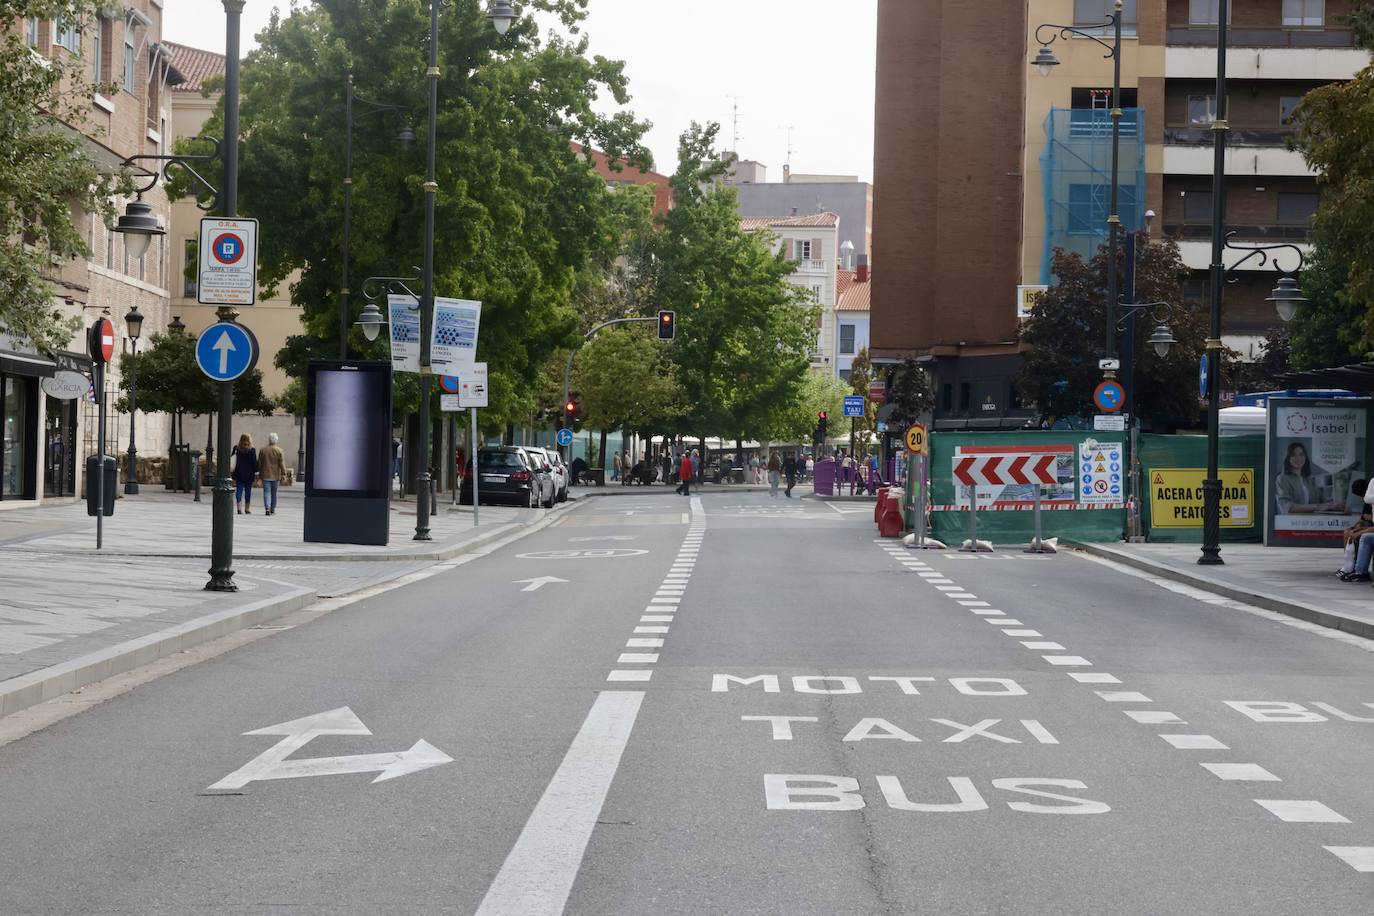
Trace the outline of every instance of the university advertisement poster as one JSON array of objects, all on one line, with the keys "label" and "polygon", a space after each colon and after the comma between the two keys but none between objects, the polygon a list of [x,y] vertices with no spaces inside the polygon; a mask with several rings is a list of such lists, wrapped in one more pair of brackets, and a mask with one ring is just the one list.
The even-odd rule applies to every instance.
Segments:
[{"label": "university advertisement poster", "polygon": [[1267,405],[1266,472],[1269,489],[1265,507],[1265,544],[1293,546],[1341,546],[1343,530],[1359,519],[1363,494],[1354,492],[1354,482],[1368,478],[1371,466],[1369,427],[1374,402],[1369,399],[1324,399],[1270,398]]}]

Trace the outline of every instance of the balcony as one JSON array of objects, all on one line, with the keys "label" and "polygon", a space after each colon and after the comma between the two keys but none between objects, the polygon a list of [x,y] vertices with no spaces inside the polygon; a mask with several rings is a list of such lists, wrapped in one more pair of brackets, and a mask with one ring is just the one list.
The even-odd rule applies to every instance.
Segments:
[{"label": "balcony", "polygon": [[[1273,177],[1314,177],[1316,172],[1309,168],[1301,152],[1280,147],[1258,146],[1237,146],[1228,144],[1225,160],[1225,172],[1230,177],[1268,176]],[[1163,173],[1170,175],[1211,175],[1213,171],[1213,152],[1210,144],[1196,146],[1165,143],[1163,150]]]},{"label": "balcony", "polygon": [[[1227,141],[1228,147],[1243,147],[1247,146],[1287,148],[1289,142],[1295,135],[1293,128],[1277,128],[1255,129],[1239,128],[1232,126],[1228,133]],[[1163,137],[1163,141],[1166,146],[1204,146],[1210,149],[1213,143],[1213,131],[1208,127],[1165,127]]]},{"label": "balcony", "polygon": [[827,273],[829,262],[823,259],[805,259],[798,262],[798,265],[794,272],[797,274],[822,275]]},{"label": "balcony", "polygon": [[[1261,79],[1307,81],[1349,80],[1371,61],[1369,52],[1350,46],[1349,32],[1284,32],[1264,33],[1294,40],[1342,36],[1343,42],[1326,45],[1301,45],[1287,46],[1280,42],[1266,43],[1259,47],[1245,47],[1243,42],[1233,37],[1228,40],[1227,79]],[[1179,47],[1173,42],[1174,31],[1170,31],[1169,46],[1165,50],[1165,73],[1167,79],[1216,79],[1215,31],[1200,31],[1187,34],[1208,36],[1208,46]]]}]

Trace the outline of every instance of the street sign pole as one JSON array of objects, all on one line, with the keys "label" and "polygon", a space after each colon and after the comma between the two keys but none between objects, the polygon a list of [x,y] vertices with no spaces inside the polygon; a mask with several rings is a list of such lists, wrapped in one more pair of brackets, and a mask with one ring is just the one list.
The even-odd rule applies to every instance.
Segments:
[{"label": "street sign pole", "polygon": [[98,413],[96,496],[96,546],[99,551],[103,545],[103,524],[105,495],[104,491],[105,477],[104,469],[105,465],[106,421],[107,422],[105,385],[106,381],[104,360],[95,363],[95,378],[97,393]]},{"label": "street sign pole", "polygon": [[479,525],[479,482],[478,463],[479,451],[477,413],[477,408],[470,408],[471,427],[470,448],[473,471],[472,476],[473,508],[474,528]]}]

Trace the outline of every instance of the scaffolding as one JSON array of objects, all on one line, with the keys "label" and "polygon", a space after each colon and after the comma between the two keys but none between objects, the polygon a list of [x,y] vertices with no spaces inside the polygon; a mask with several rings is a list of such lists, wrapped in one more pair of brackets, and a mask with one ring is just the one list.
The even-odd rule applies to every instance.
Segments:
[{"label": "scaffolding", "polygon": [[[1040,159],[1044,192],[1045,233],[1041,267],[1041,283],[1052,283],[1051,262],[1055,248],[1079,253],[1087,261],[1109,238],[1108,216],[1110,207],[1112,125],[1107,100],[1094,95],[1092,108],[1052,108],[1045,122],[1046,144]],[[1123,231],[1143,228],[1145,185],[1145,109],[1125,107],[1120,124],[1118,172],[1118,211]]]}]

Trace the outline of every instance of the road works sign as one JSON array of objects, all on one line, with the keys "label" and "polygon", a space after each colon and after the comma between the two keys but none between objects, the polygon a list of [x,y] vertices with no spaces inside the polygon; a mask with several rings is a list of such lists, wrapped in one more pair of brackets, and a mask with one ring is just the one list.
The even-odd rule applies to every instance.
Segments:
[{"label": "road works sign", "polygon": [[961,455],[954,459],[953,476],[956,483],[966,486],[995,486],[1039,484],[1052,485],[1058,482],[1056,472],[1058,459],[1056,455]]},{"label": "road works sign", "polygon": [[[1203,487],[1206,471],[1200,468],[1156,468],[1150,470],[1151,526],[1161,528],[1203,528]],[[1219,516],[1221,528],[1248,528],[1254,524],[1254,470],[1243,469],[1220,469],[1219,474],[1222,484]]]},{"label": "road works sign", "polygon": [[198,258],[197,302],[203,304],[230,305],[254,305],[256,292],[256,255],[258,223],[255,219],[203,218],[200,223]]}]

